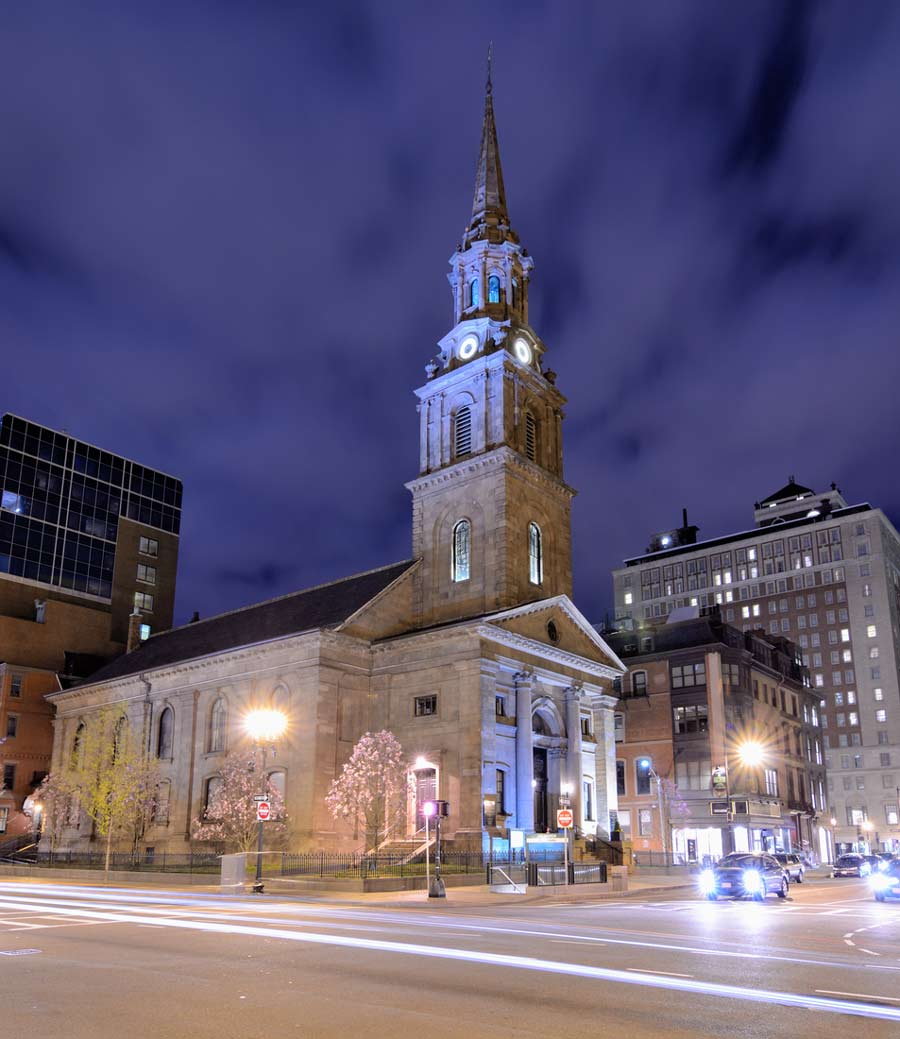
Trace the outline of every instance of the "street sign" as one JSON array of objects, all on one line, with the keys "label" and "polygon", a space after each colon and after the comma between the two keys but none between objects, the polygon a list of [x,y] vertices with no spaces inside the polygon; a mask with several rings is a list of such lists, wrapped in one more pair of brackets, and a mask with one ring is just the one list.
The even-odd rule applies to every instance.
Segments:
[{"label": "street sign", "polygon": [[573,827],[574,823],[573,813],[571,809],[564,808],[557,811],[557,827],[561,829],[569,829]]},{"label": "street sign", "polygon": [[727,792],[728,782],[726,767],[721,766],[717,766],[712,770],[711,779],[711,784],[713,792],[716,796],[725,796]]},{"label": "street sign", "polygon": [[254,796],[254,802],[263,802],[268,800],[268,794],[260,794]]},{"label": "street sign", "polygon": [[257,802],[257,819],[260,821],[267,821],[270,817],[270,805],[268,801]]}]

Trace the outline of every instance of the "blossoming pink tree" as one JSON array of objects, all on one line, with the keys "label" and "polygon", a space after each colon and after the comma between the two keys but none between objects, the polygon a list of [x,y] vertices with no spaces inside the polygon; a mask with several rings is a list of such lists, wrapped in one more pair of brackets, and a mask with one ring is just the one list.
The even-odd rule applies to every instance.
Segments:
[{"label": "blossoming pink tree", "polygon": [[[255,851],[258,831],[258,823],[255,797],[260,793],[261,779],[252,752],[235,753],[226,758],[219,775],[219,779],[206,810],[193,822],[192,839],[219,844],[229,850],[247,852]],[[264,824],[267,846],[286,834],[285,821],[287,817],[282,796],[270,779],[266,788],[271,814]]]},{"label": "blossoming pink tree", "polygon": [[376,733],[366,733],[357,743],[341,774],[332,784],[325,801],[333,817],[353,822],[354,837],[358,837],[360,827],[364,830],[367,850],[376,848],[404,817],[412,777],[400,743],[390,731],[384,730]]}]

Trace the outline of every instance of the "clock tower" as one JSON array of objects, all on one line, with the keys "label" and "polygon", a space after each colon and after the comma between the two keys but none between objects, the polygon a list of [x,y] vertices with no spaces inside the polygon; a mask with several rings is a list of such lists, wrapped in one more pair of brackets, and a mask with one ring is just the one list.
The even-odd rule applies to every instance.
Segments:
[{"label": "clock tower", "polygon": [[455,325],[439,342],[439,355],[426,366],[427,383],[416,391],[420,421],[420,476],[406,485],[413,495],[413,554],[423,562],[416,576],[415,611],[419,627],[486,614],[562,594],[571,595],[570,503],[574,492],[563,480],[562,441],[563,397],[555,386],[555,375],[544,365],[545,345],[529,324],[528,288],[533,262],[510,225],[497,138],[489,73],[471,221],[449,263]]}]

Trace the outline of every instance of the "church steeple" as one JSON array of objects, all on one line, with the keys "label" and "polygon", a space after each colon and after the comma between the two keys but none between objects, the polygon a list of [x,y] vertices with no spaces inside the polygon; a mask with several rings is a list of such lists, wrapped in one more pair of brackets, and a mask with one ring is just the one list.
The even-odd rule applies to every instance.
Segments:
[{"label": "church steeple", "polygon": [[492,84],[489,70],[472,220],[450,261],[449,279],[454,298],[454,325],[439,342],[439,356],[427,365],[428,383],[418,389],[420,424],[420,476],[406,485],[413,494],[413,553],[422,563],[415,580],[414,610],[421,626],[477,615],[571,592],[570,500],[574,492],[563,480],[562,429],[564,398],[555,385],[555,376],[543,367],[544,344],[528,322],[528,281],[534,264],[509,225],[494,115]]},{"label": "church steeple", "polygon": [[466,234],[467,243],[486,236],[487,228],[500,226],[508,230],[509,222],[493,106],[491,64],[491,50],[488,55],[488,69],[480,150],[478,160],[471,222]]}]

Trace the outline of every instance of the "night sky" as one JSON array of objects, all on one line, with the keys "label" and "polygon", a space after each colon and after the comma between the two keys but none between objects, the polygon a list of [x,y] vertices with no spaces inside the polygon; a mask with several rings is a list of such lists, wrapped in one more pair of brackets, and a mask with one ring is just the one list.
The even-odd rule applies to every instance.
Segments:
[{"label": "night sky", "polygon": [[783,485],[789,475],[818,490],[835,480],[850,501],[867,500],[900,519],[898,389],[900,382],[900,6],[891,0],[828,2],[465,2],[448,5],[394,2],[66,3],[4,4],[0,27],[0,406],[182,478],[185,488],[176,619],[214,613],[404,558],[410,554],[410,497],[402,484],[417,475],[418,429],[413,392],[452,319],[447,262],[469,218],[482,114],[487,42],[493,38],[495,108],[511,221],[535,260],[530,315],[569,402],[564,430],[567,480],[580,491],[573,508],[575,600],[591,620],[600,621],[611,600],[610,568],[645,549],[650,532],[678,525],[685,506],[703,538],[752,526],[752,503]]}]

